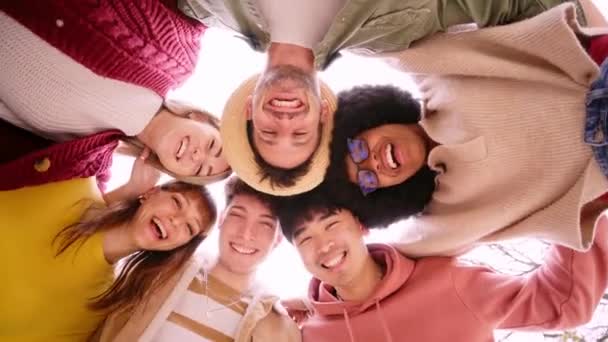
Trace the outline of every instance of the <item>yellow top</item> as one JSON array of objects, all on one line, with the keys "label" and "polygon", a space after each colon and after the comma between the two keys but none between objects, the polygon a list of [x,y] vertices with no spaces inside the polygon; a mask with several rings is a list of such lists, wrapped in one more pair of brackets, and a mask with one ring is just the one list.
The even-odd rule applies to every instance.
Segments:
[{"label": "yellow top", "polygon": [[103,292],[112,282],[112,269],[105,259],[102,248],[102,234],[95,234],[82,245],[77,242],[61,255],[55,258],[56,246],[51,243],[56,234],[66,226],[77,221],[87,207],[80,199],[102,200],[94,177],[53,183],[10,191],[0,191],[0,212],[2,237],[0,243],[0,341],[18,342],[23,341],[85,341],[105,316],[86,308],[89,299]]}]

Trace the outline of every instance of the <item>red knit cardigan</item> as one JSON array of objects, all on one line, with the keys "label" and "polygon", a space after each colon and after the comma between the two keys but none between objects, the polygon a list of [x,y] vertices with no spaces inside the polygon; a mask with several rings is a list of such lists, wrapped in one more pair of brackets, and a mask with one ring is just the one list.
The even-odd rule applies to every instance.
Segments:
[{"label": "red knit cardigan", "polygon": [[206,27],[197,21],[187,17],[177,10],[176,0],[72,0],[13,0],[0,2],[1,9],[48,43],[99,75],[152,89],[162,97],[166,96],[167,92],[183,83],[193,72],[197,61],[201,38]]},{"label": "red knit cardigan", "polygon": [[0,120],[0,183],[0,191],[17,189],[27,186],[34,186],[47,183],[77,178],[96,176],[98,185],[101,191],[105,191],[105,186],[110,177],[110,168],[112,164],[112,155],[120,139],[124,134],[117,130],[111,130],[85,137],[65,142],[57,143],[38,137],[30,132]]}]

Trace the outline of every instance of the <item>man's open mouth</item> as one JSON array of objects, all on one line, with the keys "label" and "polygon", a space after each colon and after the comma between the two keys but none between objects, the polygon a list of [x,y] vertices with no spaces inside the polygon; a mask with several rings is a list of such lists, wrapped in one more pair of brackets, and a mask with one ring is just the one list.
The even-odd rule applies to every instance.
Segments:
[{"label": "man's open mouth", "polygon": [[240,254],[249,255],[255,254],[258,250],[254,248],[249,247],[234,243],[230,242],[232,243],[229,243],[230,247],[235,251]]},{"label": "man's open mouth", "polygon": [[323,268],[331,270],[337,267],[343,263],[347,255],[347,251],[345,251],[338,254],[333,257],[322,262],[321,265]]}]

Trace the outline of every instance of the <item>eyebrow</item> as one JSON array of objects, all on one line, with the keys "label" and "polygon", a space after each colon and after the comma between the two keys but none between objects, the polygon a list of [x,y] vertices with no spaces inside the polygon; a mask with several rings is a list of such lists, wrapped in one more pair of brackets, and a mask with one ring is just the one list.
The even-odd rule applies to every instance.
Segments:
[{"label": "eyebrow", "polygon": [[263,142],[268,145],[270,145],[272,146],[277,144],[276,140],[274,141],[268,140],[263,137],[259,132],[255,132],[255,135]]},{"label": "eyebrow", "polygon": [[221,154],[223,150],[223,146],[221,146],[218,151],[215,155],[215,157],[219,157]]},{"label": "eyebrow", "polygon": [[[306,226],[302,226],[300,227],[295,229],[292,238],[294,240],[306,230]],[[328,213],[321,215],[319,219],[316,221],[321,221],[325,220],[330,217],[335,215],[336,214],[330,211]],[[332,222],[328,225],[325,227],[329,227],[334,225],[338,223],[338,221],[337,220]]]},{"label": "eyebrow", "polygon": [[303,226],[296,229],[293,234],[292,240],[296,240],[298,237],[299,236],[306,230],[306,226]]},{"label": "eyebrow", "polygon": [[263,218],[267,218],[274,221],[277,218],[273,216],[268,214],[262,214],[261,217]]},{"label": "eyebrow", "polygon": [[232,207],[230,208],[235,209],[239,209],[245,211],[247,211],[245,207],[240,205],[232,205]]},{"label": "eyebrow", "polygon": [[[199,226],[199,230],[198,234],[200,234],[202,231],[202,227],[203,227],[202,223],[197,216],[196,218],[195,216],[195,220],[198,226]],[[189,208],[191,204],[191,203],[190,199],[186,196],[182,195],[185,199],[185,200],[187,204]]]},{"label": "eyebrow", "polygon": [[297,147],[306,145],[307,144],[311,141],[312,137],[311,138],[301,141],[299,141],[293,142],[292,146],[297,146]]}]

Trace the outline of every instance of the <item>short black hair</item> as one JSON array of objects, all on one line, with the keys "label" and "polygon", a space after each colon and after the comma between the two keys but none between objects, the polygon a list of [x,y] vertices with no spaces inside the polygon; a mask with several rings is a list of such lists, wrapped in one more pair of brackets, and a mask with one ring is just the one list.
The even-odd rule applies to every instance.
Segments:
[{"label": "short black hair", "polygon": [[236,176],[233,176],[226,182],[224,187],[225,193],[225,203],[227,207],[237,195],[248,195],[253,197],[257,199],[270,209],[274,216],[276,216],[273,210],[273,201],[272,196],[265,193],[259,191],[253,188]]},{"label": "short black hair", "polygon": [[385,227],[398,220],[421,213],[430,200],[435,187],[435,173],[425,164],[411,177],[401,184],[379,189],[364,196],[357,184],[352,184],[348,178],[345,160],[348,154],[347,138],[352,138],[367,130],[386,124],[417,124],[421,118],[420,103],[407,92],[389,85],[373,86],[368,85],[355,87],[350,90],[339,93],[337,110],[334,116],[334,127],[330,149],[330,164],[323,185],[328,188],[338,205],[348,209],[368,228],[378,228]]},{"label": "short black hair", "polygon": [[311,166],[314,153],[305,161],[296,167],[289,169],[282,168],[274,166],[265,161],[260,154],[255,145],[253,137],[253,124],[251,120],[247,120],[247,134],[249,142],[253,152],[255,161],[258,166],[258,173],[260,176],[260,181],[268,179],[272,188],[278,187],[281,188],[290,187],[295,185],[296,181],[309,172]]},{"label": "short black hair", "polygon": [[317,215],[333,214],[342,209],[328,194],[326,188],[320,186],[310,191],[297,195],[281,197],[273,197],[273,212],[277,215],[283,234],[287,240],[292,241],[294,231],[301,225],[312,220]]}]

